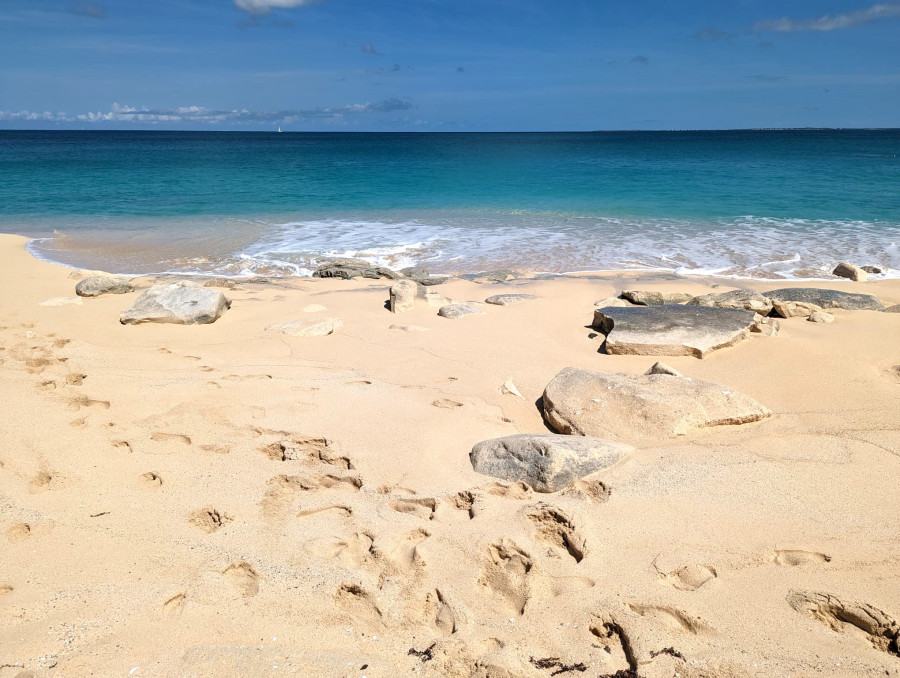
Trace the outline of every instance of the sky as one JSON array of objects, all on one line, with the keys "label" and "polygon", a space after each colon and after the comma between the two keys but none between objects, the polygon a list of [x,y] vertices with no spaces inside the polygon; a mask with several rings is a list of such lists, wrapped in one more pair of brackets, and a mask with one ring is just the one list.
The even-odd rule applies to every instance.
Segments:
[{"label": "sky", "polygon": [[631,0],[625,3],[600,0],[0,0],[0,129],[143,129],[313,131],[529,131],[807,127],[900,127],[900,2],[725,0]]}]

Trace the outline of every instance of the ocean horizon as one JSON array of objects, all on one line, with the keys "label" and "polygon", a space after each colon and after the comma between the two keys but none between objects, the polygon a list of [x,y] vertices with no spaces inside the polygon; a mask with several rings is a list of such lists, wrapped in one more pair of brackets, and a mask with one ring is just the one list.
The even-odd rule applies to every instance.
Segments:
[{"label": "ocean horizon", "polygon": [[514,132],[370,132],[0,131],[0,230],[30,236],[29,248],[37,257],[71,266],[128,274],[174,273],[237,276],[304,276],[328,257],[352,257],[395,268],[420,265],[436,273],[461,273],[503,268],[560,273],[602,270],[664,270],[676,273],[787,280],[827,278],[838,260],[884,268],[888,277],[900,276],[900,129],[804,128],[673,131]]}]

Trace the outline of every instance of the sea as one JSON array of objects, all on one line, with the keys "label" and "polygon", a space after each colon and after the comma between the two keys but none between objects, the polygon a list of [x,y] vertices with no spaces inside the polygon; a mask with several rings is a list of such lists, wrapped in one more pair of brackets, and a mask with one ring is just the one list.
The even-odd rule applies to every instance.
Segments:
[{"label": "sea", "polygon": [[353,257],[397,269],[418,265],[437,275],[507,269],[546,273],[623,270],[658,270],[688,275],[790,280],[827,278],[838,261],[877,266],[889,277],[900,277],[900,130],[802,130],[534,133],[315,133],[115,131],[0,131],[0,231],[30,236],[29,249],[37,257],[75,267],[125,274],[175,273],[229,276],[307,276],[327,257]]}]

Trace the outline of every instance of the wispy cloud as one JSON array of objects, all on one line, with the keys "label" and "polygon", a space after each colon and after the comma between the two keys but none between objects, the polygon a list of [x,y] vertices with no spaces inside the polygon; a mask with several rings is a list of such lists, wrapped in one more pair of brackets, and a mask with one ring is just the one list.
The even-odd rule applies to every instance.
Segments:
[{"label": "wispy cloud", "polygon": [[696,32],[693,36],[694,39],[700,42],[715,42],[731,40],[735,37],[733,33],[716,29],[711,27],[704,27]]},{"label": "wispy cloud", "polygon": [[817,31],[824,32],[848,28],[881,20],[900,16],[900,3],[885,3],[873,5],[867,8],[854,10],[849,12],[823,16],[818,18],[797,20],[786,18],[760,21],[753,25],[752,30],[759,32],[767,31],[782,32]]},{"label": "wispy cloud", "polygon": [[104,5],[99,2],[91,0],[80,0],[69,5],[68,11],[77,15],[95,19],[106,19],[106,11]]},{"label": "wispy cloud", "polygon": [[267,14],[273,9],[289,9],[312,4],[317,0],[233,0],[235,6],[240,9],[253,14]]},{"label": "wispy cloud", "polygon": [[254,111],[247,109],[219,110],[198,106],[189,106],[164,109],[139,108],[115,103],[109,111],[90,112],[72,115],[62,112],[0,111],[0,121],[17,122],[84,123],[196,123],[216,125],[285,124],[316,120],[339,120],[350,116],[403,111],[413,108],[412,102],[395,98],[391,98],[379,102],[307,109],[292,109],[269,111]]}]

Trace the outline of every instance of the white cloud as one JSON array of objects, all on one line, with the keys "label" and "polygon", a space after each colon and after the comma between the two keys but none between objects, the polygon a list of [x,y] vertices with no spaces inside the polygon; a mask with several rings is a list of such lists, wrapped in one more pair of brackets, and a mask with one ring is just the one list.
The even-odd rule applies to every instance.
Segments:
[{"label": "white cloud", "polygon": [[316,0],[233,0],[235,6],[240,9],[248,12],[252,14],[264,14],[268,13],[273,9],[288,9],[313,4]]},{"label": "white cloud", "polygon": [[852,27],[883,19],[900,16],[900,3],[886,3],[884,4],[876,4],[870,7],[833,15],[827,15],[813,19],[796,20],[785,18],[757,22],[752,28],[756,31],[793,32],[804,31],[813,31],[824,32]]},{"label": "white cloud", "polygon": [[316,120],[326,120],[337,121],[347,116],[402,111],[414,108],[409,101],[392,98],[378,102],[359,103],[335,107],[324,107],[309,109],[290,109],[270,111],[254,111],[247,109],[217,110],[199,106],[184,106],[167,109],[140,108],[114,103],[110,110],[70,115],[63,113],[0,110],[0,121],[20,122],[39,121],[58,123],[195,123],[218,125],[286,124]]}]

